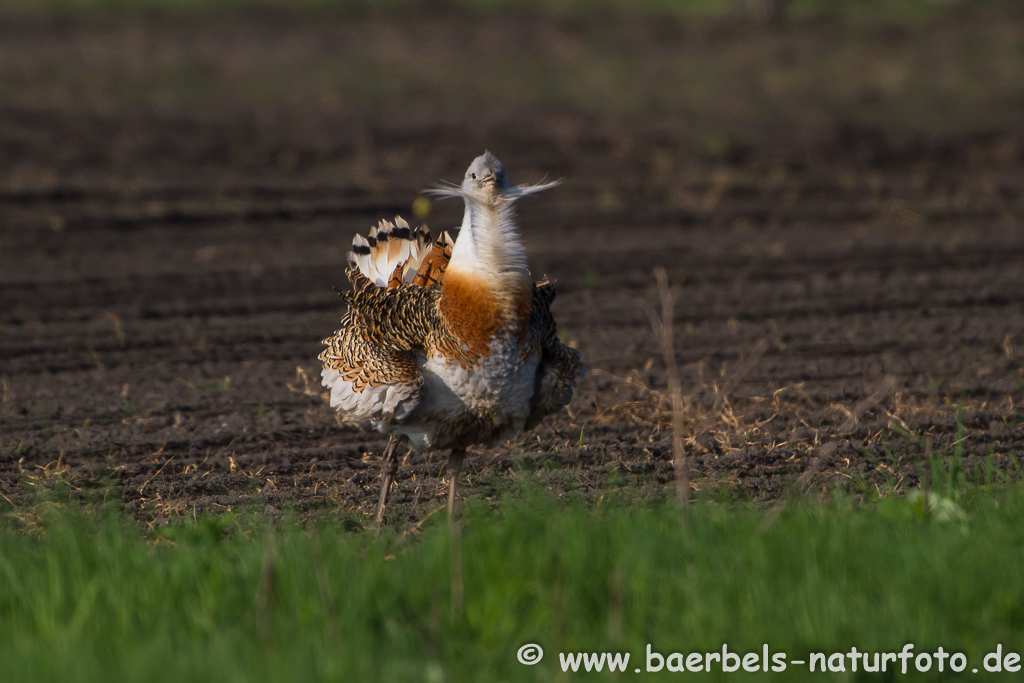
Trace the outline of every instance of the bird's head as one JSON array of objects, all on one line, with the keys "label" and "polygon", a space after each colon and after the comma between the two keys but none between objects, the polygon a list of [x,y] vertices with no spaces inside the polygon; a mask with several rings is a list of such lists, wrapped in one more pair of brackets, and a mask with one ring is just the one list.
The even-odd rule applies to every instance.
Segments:
[{"label": "bird's head", "polygon": [[510,204],[518,198],[554,187],[559,181],[529,185],[511,186],[507,178],[504,165],[490,151],[486,151],[472,162],[467,170],[461,185],[444,185],[436,188],[431,192],[438,196],[454,196],[487,205],[506,202]]},{"label": "bird's head", "polygon": [[462,185],[462,190],[467,194],[484,201],[495,195],[506,191],[510,187],[503,164],[488,150],[482,155],[478,156],[471,164],[467,170]]}]

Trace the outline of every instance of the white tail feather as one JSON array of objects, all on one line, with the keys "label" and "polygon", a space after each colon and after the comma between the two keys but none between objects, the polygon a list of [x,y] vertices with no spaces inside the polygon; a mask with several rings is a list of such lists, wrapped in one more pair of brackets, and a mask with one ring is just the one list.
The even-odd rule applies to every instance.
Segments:
[{"label": "white tail feather", "polygon": [[353,239],[353,251],[348,253],[349,266],[357,268],[368,279],[380,288],[386,288],[393,274],[401,266],[401,280],[405,283],[411,282],[420,266],[424,257],[429,253],[431,245],[430,233],[424,225],[412,230],[405,220],[396,216],[394,223],[384,220],[371,228],[367,238],[357,234]]}]

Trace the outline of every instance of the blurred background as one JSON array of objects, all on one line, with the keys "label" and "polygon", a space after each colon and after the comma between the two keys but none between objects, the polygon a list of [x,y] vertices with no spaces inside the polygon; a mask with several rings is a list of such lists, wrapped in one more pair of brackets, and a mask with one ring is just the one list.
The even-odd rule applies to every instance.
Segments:
[{"label": "blurred background", "polygon": [[598,146],[620,172],[614,184],[622,191],[678,189],[695,157],[736,159],[755,151],[791,157],[836,145],[864,163],[879,155],[907,156],[929,139],[955,148],[1015,132],[1024,96],[1021,13],[1016,3],[996,0],[836,0],[716,0],[615,2],[511,2],[472,0],[442,2],[307,0],[292,3],[261,0],[10,0],[4,4],[0,56],[5,187],[43,189],[59,184],[144,183],[158,175],[198,184],[242,177],[344,184],[367,194],[402,186],[407,172],[419,182],[466,165],[447,144],[508,146],[504,154],[531,154],[526,169],[570,171],[571,158]]},{"label": "blurred background", "polygon": [[[6,0],[0,10],[0,490],[12,501],[31,495],[23,475],[58,464],[77,487],[112,476],[135,511],[155,517],[258,502],[370,509],[380,437],[335,422],[320,400],[317,354],[343,312],[336,296],[352,234],[398,213],[423,220],[435,231],[458,225],[461,207],[416,198],[438,180],[458,180],[473,157],[488,147],[503,160],[514,183],[564,177],[561,187],[522,205],[520,216],[534,272],[558,281],[557,313],[566,340],[582,349],[591,369],[572,411],[548,424],[511,458],[507,448],[469,465],[477,483],[543,461],[554,486],[601,488],[613,471],[660,497],[672,476],[664,407],[664,370],[645,308],[659,305],[652,267],[663,265],[680,291],[675,308],[676,350],[690,406],[696,488],[726,483],[753,495],[773,495],[797,474],[808,487],[829,486],[841,472],[872,479],[885,452],[954,444],[1002,459],[1024,441],[1018,418],[1023,379],[1018,348],[1024,316],[1024,7],[1007,0],[651,0],[584,2],[266,0]],[[430,460],[403,469],[427,487],[398,486],[395,508],[414,515],[444,490]],[[823,452],[828,434],[845,439]]]}]

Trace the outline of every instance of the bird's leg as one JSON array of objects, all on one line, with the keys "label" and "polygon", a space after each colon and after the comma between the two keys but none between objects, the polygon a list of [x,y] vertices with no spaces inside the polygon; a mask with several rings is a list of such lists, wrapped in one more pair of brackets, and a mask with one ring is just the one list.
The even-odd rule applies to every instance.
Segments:
[{"label": "bird's leg", "polygon": [[395,454],[399,441],[395,436],[391,435],[383,455],[382,470],[382,481],[380,495],[376,513],[375,521],[378,528],[382,525],[387,501],[392,483],[397,472],[398,465],[398,461]]},{"label": "bird's leg", "polygon": [[463,462],[465,455],[465,449],[452,449],[449,458],[449,489],[448,504],[449,520],[453,523],[457,519],[458,493],[458,480],[461,474]]}]

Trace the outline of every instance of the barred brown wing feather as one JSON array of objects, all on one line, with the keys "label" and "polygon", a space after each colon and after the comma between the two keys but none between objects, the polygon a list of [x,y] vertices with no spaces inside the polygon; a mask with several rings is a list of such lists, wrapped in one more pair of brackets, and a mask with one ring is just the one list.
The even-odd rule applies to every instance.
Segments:
[{"label": "barred brown wing feather", "polygon": [[[423,350],[426,338],[433,328],[432,313],[436,308],[437,292],[413,285],[398,285],[390,289],[381,289],[371,284],[341,294],[350,307],[339,331],[324,342],[329,347],[321,353],[323,384],[331,389],[331,404],[352,420],[404,420],[422,399],[423,378],[417,365],[415,353]],[[361,274],[352,275],[353,285],[359,287]]]},{"label": "barred brown wing feather", "polygon": [[341,378],[355,384],[355,391],[361,391],[367,386],[375,386],[402,382],[417,381],[421,379],[412,351],[402,351],[386,348],[370,342],[360,326],[350,324],[345,326],[333,337],[323,342],[329,346],[318,356],[326,367],[338,372]]},{"label": "barred brown wing feather", "polygon": [[430,251],[425,254],[411,284],[427,287],[441,284],[444,273],[451,258],[452,250],[452,241],[447,232],[443,232],[431,247]]},{"label": "barred brown wing feather", "polygon": [[576,382],[585,372],[580,353],[558,341],[556,323],[550,309],[555,296],[554,286],[543,280],[534,287],[530,327],[530,347],[535,350],[539,349],[541,356],[535,376],[534,392],[525,426],[527,430],[537,425],[545,416],[558,412],[571,401]]},{"label": "barred brown wing feather", "polygon": [[437,326],[437,304],[440,291],[403,283],[390,289],[369,288],[340,293],[350,308],[348,325],[358,327],[369,342],[398,351],[424,350],[426,338]]}]

